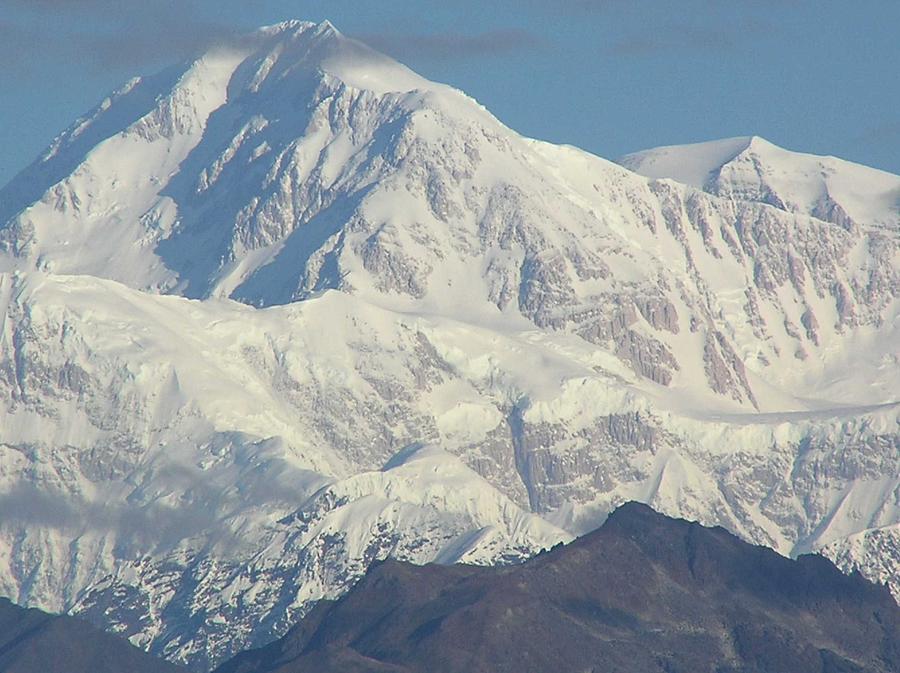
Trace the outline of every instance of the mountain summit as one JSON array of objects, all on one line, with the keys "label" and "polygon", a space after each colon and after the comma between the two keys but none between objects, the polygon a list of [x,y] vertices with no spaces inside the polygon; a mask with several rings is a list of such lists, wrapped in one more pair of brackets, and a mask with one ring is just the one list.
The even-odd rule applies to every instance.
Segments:
[{"label": "mountain summit", "polygon": [[309,260],[297,255],[326,254],[321,246],[333,247],[342,225],[369,188],[391,174],[396,166],[387,163],[405,128],[410,136],[416,115],[429,108],[476,108],[461,94],[421,78],[403,66],[340,33],[329,23],[288,22],[257,31],[232,47],[216,49],[196,61],[150,77],[132,80],[58,138],[44,156],[0,192],[0,219],[12,219],[4,234],[5,249],[32,267],[53,273],[94,275],[114,279],[139,289],[198,297],[238,295],[259,304],[286,303],[316,285],[336,284],[336,279],[310,279]]},{"label": "mountain summit", "polygon": [[[616,504],[636,498],[669,513],[718,525],[789,555],[818,549],[877,580],[897,578],[900,380],[900,225],[890,209],[847,196],[869,168],[779,150],[758,140],[731,143],[699,161],[696,176],[649,177],[573,148],[522,138],[458,90],[430,82],[324,24],[288,21],[153,76],[134,79],[75,124],[0,193],[0,565],[0,592],[24,604],[79,613],[154,652],[205,670],[237,650],[278,637],[318,600],[345,592],[375,559],[508,564],[598,526]],[[871,188],[889,195],[898,177],[880,174]],[[809,200],[826,185],[831,201]]]}]

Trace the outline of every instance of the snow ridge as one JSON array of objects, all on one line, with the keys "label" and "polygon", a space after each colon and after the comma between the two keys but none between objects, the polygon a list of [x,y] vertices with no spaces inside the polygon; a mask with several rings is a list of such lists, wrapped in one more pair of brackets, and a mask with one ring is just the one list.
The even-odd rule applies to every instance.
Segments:
[{"label": "snow ridge", "polygon": [[900,559],[890,533],[900,520],[900,301],[900,178],[835,159],[788,152],[756,137],[653,150],[611,163],[583,151],[522,138],[461,92],[426,80],[323,23],[286,22],[159,74],[131,81],[62,135],[40,159],[0,191],[0,438],[0,591],[21,603],[77,612],[155,652],[203,671],[237,650],[277,637],[316,600],[344,592],[376,558],[510,563],[598,526],[616,504],[636,498],[670,514],[719,525],[789,555],[819,548],[843,565],[896,584]]}]

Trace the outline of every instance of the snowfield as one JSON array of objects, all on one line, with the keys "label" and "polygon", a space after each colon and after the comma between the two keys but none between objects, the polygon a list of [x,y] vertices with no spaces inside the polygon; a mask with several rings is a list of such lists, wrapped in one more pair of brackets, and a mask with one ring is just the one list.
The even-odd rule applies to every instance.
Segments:
[{"label": "snowfield", "polygon": [[836,159],[793,153],[755,137],[649,150],[612,163],[579,150],[520,137],[465,94],[425,79],[324,24],[290,22],[262,29],[236,49],[220,49],[154,76],[134,79],[75,124],[0,193],[0,593],[22,604],[77,613],[155,653],[203,671],[237,651],[278,637],[317,600],[346,591],[372,561],[390,556],[415,562],[512,563],[594,528],[623,500],[640,500],[665,513],[715,524],[788,555],[816,550],[900,591],[900,177]]}]

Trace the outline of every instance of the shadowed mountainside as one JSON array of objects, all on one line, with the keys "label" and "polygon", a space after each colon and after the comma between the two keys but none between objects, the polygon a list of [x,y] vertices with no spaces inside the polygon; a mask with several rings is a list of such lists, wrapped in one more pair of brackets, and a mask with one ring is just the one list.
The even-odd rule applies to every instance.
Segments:
[{"label": "shadowed mountainside", "polygon": [[616,510],[602,528],[566,546],[559,546],[519,566],[500,568],[432,565],[421,567],[390,560],[376,565],[350,593],[337,602],[323,602],[282,639],[262,649],[243,653],[217,669],[217,673],[385,672],[596,671],[639,673],[716,673],[782,671],[797,673],[855,673],[900,671],[900,611],[887,590],[856,575],[846,576],[821,557],[809,555],[792,561],[768,549],[744,543],[721,528],[709,528],[658,514],[645,505],[630,503]]},{"label": "shadowed mountainside", "polygon": [[145,653],[123,639],[100,630],[78,618],[52,615],[38,610],[19,607],[4,598],[0,598],[0,672],[8,673],[176,673],[184,669]]}]

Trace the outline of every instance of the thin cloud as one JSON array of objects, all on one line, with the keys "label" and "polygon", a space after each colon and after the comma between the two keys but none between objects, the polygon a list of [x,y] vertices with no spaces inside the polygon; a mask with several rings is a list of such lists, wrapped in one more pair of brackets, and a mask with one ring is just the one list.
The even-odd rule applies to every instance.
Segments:
[{"label": "thin cloud", "polygon": [[65,12],[84,16],[86,14],[107,16],[112,15],[124,16],[129,15],[133,16],[164,12],[172,12],[180,9],[182,13],[192,11],[197,3],[192,0],[157,0],[151,3],[131,3],[118,0],[1,0],[0,6],[30,12],[35,15],[40,15],[50,8],[55,12]]},{"label": "thin cloud", "polygon": [[95,69],[102,70],[112,66],[118,69],[125,67],[132,68],[160,61],[170,62],[194,56],[213,46],[235,44],[240,41],[238,32],[233,27],[203,22],[167,22],[156,25],[153,29],[143,32],[130,32],[112,31],[100,33],[83,33],[72,36],[71,48]]},{"label": "thin cloud", "polygon": [[662,52],[689,50],[687,51],[727,51],[732,49],[737,45],[733,36],[713,30],[701,29],[694,27],[680,27],[667,30],[665,35],[656,35],[650,36],[636,35],[625,38],[613,44],[609,49],[612,54],[623,56],[644,56]]},{"label": "thin cloud", "polygon": [[139,538],[148,531],[153,531],[153,536],[177,540],[187,538],[214,527],[218,519],[217,513],[198,507],[188,507],[178,508],[158,502],[141,507],[124,505],[112,507],[84,501],[77,498],[56,493],[48,493],[28,484],[18,484],[8,491],[0,494],[0,527],[42,527],[72,531],[89,530],[93,531],[127,533]]},{"label": "thin cloud", "polygon": [[135,68],[188,58],[213,45],[234,43],[239,33],[236,27],[204,18],[196,9],[195,3],[169,1],[138,4],[95,0],[3,0],[3,4],[17,11],[0,24],[0,61],[6,68],[6,75],[26,74],[31,62],[63,59],[76,62],[96,71],[129,71]]},{"label": "thin cloud", "polygon": [[[527,0],[532,6],[549,15],[565,17],[569,21],[594,21],[602,31],[616,36],[606,47],[607,53],[627,57],[639,57],[675,51],[727,52],[763,35],[775,33],[779,30],[767,17],[772,7],[780,7],[796,0],[684,0],[677,15],[654,0],[561,0],[552,4],[544,0]],[[673,15],[679,17],[677,21],[672,20]]]},{"label": "thin cloud", "polygon": [[355,37],[376,49],[398,58],[441,60],[455,60],[501,56],[539,49],[544,46],[543,41],[533,34],[526,31],[511,29],[490,31],[472,35],[453,33],[445,33],[406,35],[397,33],[391,34],[362,34]]},{"label": "thin cloud", "polygon": [[895,141],[900,138],[900,119],[896,120],[890,121],[870,127],[857,137],[857,142],[870,146],[878,146],[891,141]]},{"label": "thin cloud", "polygon": [[[122,2],[118,0],[0,0],[0,7],[5,5],[12,10],[0,26],[0,61],[9,68],[23,69],[32,61],[72,60],[98,72],[133,72],[136,68],[153,67],[191,57],[214,45],[235,43],[243,32],[255,27],[231,25],[205,13],[197,0],[160,0],[142,3]],[[543,41],[525,30],[507,29],[471,34],[446,32],[431,34],[377,33],[357,35],[362,41],[397,58],[445,61],[505,56],[541,48]],[[22,74],[6,72],[7,76]]]},{"label": "thin cloud", "polygon": [[32,9],[36,7],[51,7],[56,9],[69,10],[77,10],[99,6],[105,6],[110,7],[117,4],[120,5],[123,3],[117,3],[101,0],[4,0],[0,3],[0,7],[14,7],[26,9]]},{"label": "thin cloud", "polygon": [[740,22],[705,25],[677,24],[666,24],[641,34],[635,34],[621,39],[610,46],[608,51],[614,55],[638,57],[674,51],[728,52],[775,29],[762,20],[748,18]]},{"label": "thin cloud", "polygon": [[27,54],[35,45],[35,39],[39,38],[33,32],[7,21],[0,21],[0,65],[7,73],[18,72],[28,63]]},{"label": "thin cloud", "polygon": [[555,0],[551,2],[547,0],[523,0],[524,4],[543,12],[549,12],[555,15],[562,15],[594,13],[621,7],[628,7],[630,3],[634,4],[635,0]]},{"label": "thin cloud", "polygon": [[[639,12],[643,15],[651,14],[658,11],[660,6],[656,0],[555,0],[551,3],[546,0],[528,0],[530,4],[552,12],[579,13],[602,12],[612,10],[625,10]],[[685,12],[700,9],[706,11],[715,11],[724,7],[741,7],[751,9],[756,9],[760,7],[776,7],[793,4],[798,0],[689,0],[684,7]]]}]

